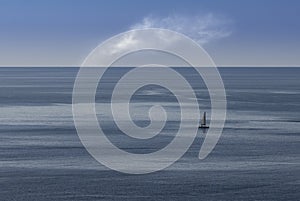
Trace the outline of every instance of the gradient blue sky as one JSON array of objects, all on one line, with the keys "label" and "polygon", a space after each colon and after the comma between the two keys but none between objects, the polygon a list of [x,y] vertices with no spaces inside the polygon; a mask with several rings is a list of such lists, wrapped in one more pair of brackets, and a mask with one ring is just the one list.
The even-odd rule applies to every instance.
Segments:
[{"label": "gradient blue sky", "polygon": [[[219,26],[226,26],[230,34],[205,43],[204,47],[219,66],[300,66],[300,1],[294,0],[213,0],[200,1],[190,0],[179,1],[171,0],[153,0],[149,1],[135,0],[52,0],[0,0],[0,66],[57,66],[79,66],[91,50],[104,40],[114,35],[127,30],[131,27],[141,22],[145,17],[150,16],[154,18],[156,23],[170,16],[180,16],[188,19],[201,18],[211,14],[219,20],[224,20],[231,23]],[[190,24],[186,25],[192,27],[196,25],[191,19]],[[220,27],[214,27],[217,31]]]}]

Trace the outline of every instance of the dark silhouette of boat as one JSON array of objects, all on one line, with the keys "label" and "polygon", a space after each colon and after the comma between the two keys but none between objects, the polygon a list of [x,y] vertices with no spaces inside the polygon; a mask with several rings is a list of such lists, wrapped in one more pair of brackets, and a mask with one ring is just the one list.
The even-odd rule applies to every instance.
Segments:
[{"label": "dark silhouette of boat", "polygon": [[206,113],[205,111],[201,120],[201,122],[199,128],[203,129],[207,129],[210,127],[205,123],[207,123],[206,120]]}]

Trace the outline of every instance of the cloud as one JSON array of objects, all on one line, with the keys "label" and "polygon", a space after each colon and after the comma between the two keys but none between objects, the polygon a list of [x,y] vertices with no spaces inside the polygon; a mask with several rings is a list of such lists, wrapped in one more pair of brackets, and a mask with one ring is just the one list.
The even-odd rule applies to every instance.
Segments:
[{"label": "cloud", "polygon": [[212,41],[230,36],[232,32],[232,20],[222,17],[217,16],[211,13],[207,13],[209,14],[194,16],[173,15],[166,17],[162,18],[153,16],[149,16],[145,17],[142,21],[130,27],[132,29],[155,28],[162,28],[172,30],[186,35],[202,45],[206,44]]},{"label": "cloud", "polygon": [[[207,44],[218,39],[227,37],[231,35],[231,21],[223,17],[222,18],[210,13],[202,16],[192,16],[174,15],[163,18],[152,16],[145,17],[141,22],[135,24],[130,27],[131,30],[115,36],[106,41],[100,45],[88,56],[84,62],[83,66],[110,66],[112,61],[117,61],[126,54],[144,49],[157,49],[172,52],[181,52],[182,50],[191,48],[187,42],[186,38],[169,30],[181,33],[189,37],[201,45]],[[144,61],[145,56],[142,54],[137,54],[126,61],[127,66],[139,66],[141,62],[139,61]],[[198,66],[210,66],[210,59],[209,61],[203,53],[202,64]],[[146,28],[161,28],[161,30],[157,29],[153,30],[135,30],[138,29],[144,29]],[[170,63],[170,59],[168,59],[168,65],[175,66],[174,62]],[[195,53],[191,52],[191,56]],[[200,53],[196,55],[199,57]],[[116,63],[120,66],[122,64]]]}]

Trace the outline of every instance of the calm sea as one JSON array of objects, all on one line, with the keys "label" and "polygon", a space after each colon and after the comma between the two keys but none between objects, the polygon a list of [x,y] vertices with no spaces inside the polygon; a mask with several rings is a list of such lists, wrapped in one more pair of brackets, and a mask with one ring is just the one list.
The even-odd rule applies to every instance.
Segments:
[{"label": "calm sea", "polygon": [[[228,105],[226,124],[220,140],[212,153],[204,160],[199,160],[198,155],[205,133],[199,131],[198,136],[188,151],[181,159],[165,170],[145,175],[130,175],[112,171],[95,161],[84,148],[77,135],[72,116],[72,93],[74,81],[79,68],[0,68],[0,200],[165,200],[300,200],[300,68],[219,68],[226,90]],[[129,68],[114,68],[108,72],[100,83],[96,97],[98,119],[110,140],[118,146],[130,152],[147,153],[165,146],[169,142],[178,126],[178,105],[172,93],[164,88],[153,86],[141,88],[133,97],[133,105],[132,110],[136,118],[135,123],[142,126],[149,124],[146,114],[149,105],[163,102],[167,105],[166,110],[171,116],[169,123],[165,126],[162,136],[144,143],[140,141],[130,142],[118,129],[112,120],[111,113],[105,108],[109,108],[112,89],[123,74],[130,70]],[[201,79],[192,68],[178,68],[177,70],[191,83],[197,95],[201,111],[210,112],[210,103],[208,93]]]}]

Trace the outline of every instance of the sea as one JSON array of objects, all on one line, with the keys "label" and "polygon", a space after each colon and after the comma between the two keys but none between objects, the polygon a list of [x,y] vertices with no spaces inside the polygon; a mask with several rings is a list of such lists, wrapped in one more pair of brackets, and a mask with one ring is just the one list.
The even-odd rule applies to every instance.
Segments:
[{"label": "sea", "polygon": [[[217,145],[207,158],[200,160],[198,155],[206,133],[200,129],[190,148],[179,160],[165,169],[152,173],[139,175],[122,173],[108,168],[95,160],[84,147],[79,138],[74,123],[72,111],[72,95],[74,83],[79,67],[1,67],[0,72],[0,201],[21,200],[31,201],[76,200],[137,200],[169,201],[230,200],[290,200],[300,201],[300,67],[218,67],[225,86],[227,102],[227,117],[222,134]],[[95,100],[98,120],[108,138],[121,149],[137,154],[145,154],[162,149],[173,139],[179,126],[180,107],[173,93],[167,89],[159,86],[146,86],[139,89],[132,97],[132,112],[135,125],[145,126],[149,124],[148,110],[150,105],[162,103],[166,105],[166,113],[171,116],[161,133],[153,139],[145,143],[141,140],[131,142],[132,138],[126,138],[115,123],[109,111],[112,92],[118,80],[132,68],[109,68],[99,83]],[[203,81],[193,68],[173,68],[189,81],[196,94],[200,109],[207,112],[209,123],[210,111],[210,96]]]}]

